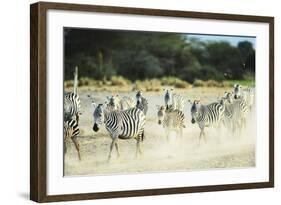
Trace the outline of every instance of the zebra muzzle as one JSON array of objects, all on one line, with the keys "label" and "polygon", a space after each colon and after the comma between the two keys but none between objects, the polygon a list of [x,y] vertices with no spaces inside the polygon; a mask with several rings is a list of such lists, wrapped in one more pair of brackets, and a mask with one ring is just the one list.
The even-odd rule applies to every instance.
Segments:
[{"label": "zebra muzzle", "polygon": [[93,127],[93,130],[96,132],[99,130],[98,125],[95,123]]},{"label": "zebra muzzle", "polygon": [[193,120],[192,118],[191,123],[194,124],[195,122],[194,118]]}]

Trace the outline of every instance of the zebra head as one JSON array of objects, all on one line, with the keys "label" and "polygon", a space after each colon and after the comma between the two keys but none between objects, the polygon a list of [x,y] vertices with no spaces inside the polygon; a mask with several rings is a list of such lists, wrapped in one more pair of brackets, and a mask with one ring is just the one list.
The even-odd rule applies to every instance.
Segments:
[{"label": "zebra head", "polygon": [[232,103],[233,101],[233,97],[232,99],[233,93],[229,92],[225,92],[225,94],[223,98],[229,103]]},{"label": "zebra head", "polygon": [[168,90],[170,89],[164,89],[165,92],[164,97],[164,101],[167,108],[168,108],[168,104],[169,106],[172,102],[172,93],[173,89]]},{"label": "zebra head", "polygon": [[158,124],[161,125],[164,119],[165,113],[165,108],[166,107],[157,105],[157,110],[158,110],[157,114],[158,120]]},{"label": "zebra head", "polygon": [[120,109],[119,108],[119,104],[120,100],[118,95],[114,95],[116,96],[107,97],[108,101],[107,108],[112,111]]},{"label": "zebra head", "polygon": [[192,119],[191,122],[193,125],[196,121],[199,111],[200,105],[201,107],[200,100],[194,100],[191,106],[191,115]]},{"label": "zebra head", "polygon": [[95,107],[93,115],[94,119],[94,124],[93,129],[96,133],[99,130],[99,126],[103,124],[104,120],[104,110],[103,106],[104,106],[103,104],[99,104],[96,106]]},{"label": "zebra head", "polygon": [[137,91],[136,96],[136,103],[137,101],[136,105],[138,107],[142,102],[142,91],[138,90],[140,91]]},{"label": "zebra head", "polygon": [[242,86],[238,84],[235,84],[234,87],[234,99],[238,99],[241,98],[242,94]]}]

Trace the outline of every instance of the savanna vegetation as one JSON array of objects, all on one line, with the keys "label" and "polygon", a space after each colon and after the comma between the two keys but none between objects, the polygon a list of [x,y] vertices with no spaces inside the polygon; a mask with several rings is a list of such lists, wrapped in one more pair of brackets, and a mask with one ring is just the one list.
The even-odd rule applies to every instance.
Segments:
[{"label": "savanna vegetation", "polygon": [[104,30],[75,29],[65,28],[64,32],[65,70],[66,87],[72,84],[74,66],[79,66],[79,81],[80,85],[87,85],[126,86],[132,84],[135,88],[143,87],[147,90],[160,87],[164,85],[172,85],[179,88],[187,88],[191,86],[213,86],[217,87],[230,86],[239,80],[243,84],[253,85],[254,81],[255,65],[255,50],[252,44],[247,41],[240,42],[236,47],[227,42],[204,42],[194,38],[189,38],[188,35],[171,33],[118,31]]}]

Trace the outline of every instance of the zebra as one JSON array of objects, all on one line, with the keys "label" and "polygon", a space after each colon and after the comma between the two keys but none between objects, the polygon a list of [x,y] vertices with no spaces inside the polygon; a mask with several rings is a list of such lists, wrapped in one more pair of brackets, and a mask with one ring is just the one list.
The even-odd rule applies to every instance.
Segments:
[{"label": "zebra", "polygon": [[207,127],[214,126],[219,127],[222,119],[223,119],[225,108],[225,103],[223,98],[220,102],[216,102],[206,105],[202,105],[199,100],[194,100],[192,103],[189,99],[189,101],[191,105],[191,118],[192,116],[191,123],[193,124],[197,122],[199,126],[200,130],[199,141],[199,145],[202,137],[203,135],[206,142],[206,138],[204,130],[206,126]]},{"label": "zebra", "polygon": [[124,96],[121,100],[120,102],[121,106],[121,110],[126,110],[132,108],[136,106],[136,102],[135,101],[132,97]]},{"label": "zebra", "polygon": [[185,127],[184,123],[185,117],[183,112],[179,110],[175,110],[171,108],[168,108],[167,110],[166,106],[161,106],[157,105],[157,110],[158,110],[157,114],[158,120],[158,124],[160,125],[162,124],[165,131],[167,141],[169,141],[170,130],[171,131],[176,131],[177,135],[178,136],[182,137],[183,129]]},{"label": "zebra", "polygon": [[171,105],[172,105],[172,101],[173,95],[172,96],[173,89],[168,90],[170,89],[164,89],[165,93],[164,96],[164,100],[166,108],[167,110],[170,104]]},{"label": "zebra", "polygon": [[64,155],[66,154],[67,150],[66,144],[67,140],[71,139],[74,144],[77,151],[79,160],[81,160],[80,150],[80,146],[77,140],[77,138],[80,133],[79,126],[78,127],[78,122],[75,120],[71,120],[73,119],[64,122]]},{"label": "zebra", "polygon": [[235,84],[234,87],[234,91],[233,89],[234,95],[234,99],[244,99],[246,101],[247,105],[249,108],[249,110],[253,110],[252,109],[254,102],[254,92],[253,88],[247,87],[249,88],[242,89],[242,86],[238,84]]},{"label": "zebra", "polygon": [[233,93],[227,92],[225,92],[224,100],[225,99],[226,100],[225,111],[225,123],[227,123],[229,128],[230,126],[232,129],[233,134],[236,132],[241,133],[241,129],[246,127],[246,118],[249,111],[249,106],[248,106],[246,101],[244,98],[238,99],[232,98]]},{"label": "zebra", "polygon": [[135,138],[137,142],[136,153],[136,157],[142,153],[140,146],[140,142],[144,140],[144,128],[146,119],[144,113],[140,109],[136,108],[132,108],[127,110],[121,111],[110,111],[105,108],[104,104],[97,104],[93,103],[94,109],[93,118],[94,116],[94,123],[93,128],[94,132],[98,132],[100,126],[104,123],[106,128],[109,133],[112,140],[110,147],[109,155],[107,160],[110,161],[113,147],[115,146],[117,152],[118,158],[120,155],[118,145],[118,139],[122,139],[126,140]]},{"label": "zebra", "polygon": [[184,111],[183,110],[185,105],[185,101],[184,97],[178,94],[174,93],[173,94],[173,89],[164,89],[165,93],[164,94],[164,102],[167,110],[168,109],[171,107],[176,110]]},{"label": "zebra", "polygon": [[68,121],[72,119],[75,115],[77,123],[79,123],[79,115],[81,114],[80,109],[81,108],[80,99],[78,95],[72,92],[65,94],[64,99],[64,121]]},{"label": "zebra", "polygon": [[231,134],[235,134],[235,130],[236,132],[241,126],[241,120],[240,113],[241,113],[238,105],[240,104],[236,103],[233,103],[232,93],[228,92],[225,92],[225,96],[222,98],[226,101],[225,105],[225,109],[224,114],[223,123],[226,129],[230,130],[233,133]]},{"label": "zebra", "polygon": [[172,98],[172,103],[173,109],[183,111],[184,109],[185,104],[186,102],[183,96],[182,96],[178,94],[173,93]]},{"label": "zebra", "polygon": [[121,109],[120,100],[121,102],[119,95],[114,95],[116,96],[107,97],[108,100],[107,107],[110,111],[119,110]]},{"label": "zebra", "polygon": [[143,97],[142,91],[137,91],[136,96],[136,108],[137,108],[143,111],[144,115],[145,113],[145,116],[148,110],[148,103],[147,99]]},{"label": "zebra", "polygon": [[119,95],[114,95],[116,96],[107,97],[108,101],[107,106],[108,109],[112,111],[117,110],[125,110],[136,106],[136,104],[133,98],[131,97],[125,96],[121,98],[120,99]]}]

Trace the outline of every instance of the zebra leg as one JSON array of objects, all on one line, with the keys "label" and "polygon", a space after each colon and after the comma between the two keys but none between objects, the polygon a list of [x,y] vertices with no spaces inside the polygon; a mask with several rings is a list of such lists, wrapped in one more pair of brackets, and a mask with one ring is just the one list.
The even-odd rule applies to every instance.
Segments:
[{"label": "zebra leg", "polygon": [[120,156],[120,154],[118,144],[116,140],[115,145],[115,146],[117,153],[118,159]]},{"label": "zebra leg", "polygon": [[169,129],[166,129],[165,131],[166,137],[166,141],[169,142],[169,137],[170,133]]},{"label": "zebra leg", "polygon": [[64,149],[64,157],[67,152],[67,149],[66,142],[65,139],[63,143]]},{"label": "zebra leg", "polygon": [[110,148],[108,159],[107,161],[109,162],[111,158],[112,151],[115,143],[116,143],[116,138],[113,138],[111,143]]},{"label": "zebra leg", "polygon": [[78,125],[79,123],[79,113],[76,113],[76,119]]},{"label": "zebra leg", "polygon": [[140,147],[139,139],[137,139],[136,149],[135,158],[139,157],[138,156],[139,151]]},{"label": "zebra leg", "polygon": [[74,138],[71,138],[74,144],[77,151],[79,160],[81,160],[80,149],[79,143],[77,141],[76,137],[72,137]]},{"label": "zebra leg", "polygon": [[[143,141],[144,137],[144,131],[143,131],[139,140],[140,141]],[[140,155],[142,155],[142,152],[140,144],[139,145],[139,149],[138,150]],[[141,142],[139,142],[139,143],[140,143]]]},{"label": "zebra leg", "polygon": [[204,132],[204,130],[202,129],[200,130],[199,141],[198,146],[200,146],[202,136]]},{"label": "zebra leg", "polygon": [[138,152],[141,156],[142,154],[142,152],[140,144],[142,142],[139,141],[138,150]]},{"label": "zebra leg", "polygon": [[199,124],[200,131],[199,140],[198,146],[200,146],[202,136],[204,135],[204,125],[203,124]]},{"label": "zebra leg", "polygon": [[203,128],[203,135],[204,143],[206,144],[207,143],[206,134]]},{"label": "zebra leg", "polygon": [[140,137],[142,136],[137,137],[136,141],[137,139],[137,143],[136,146],[137,144],[136,148],[136,152],[135,156],[137,159],[138,155],[138,154],[142,154],[142,152],[140,146]]}]

